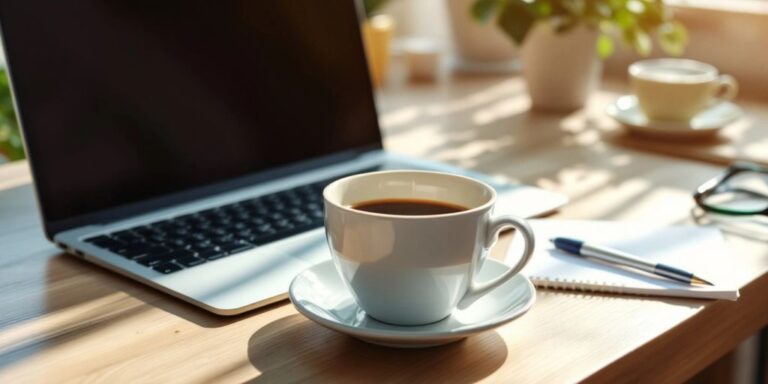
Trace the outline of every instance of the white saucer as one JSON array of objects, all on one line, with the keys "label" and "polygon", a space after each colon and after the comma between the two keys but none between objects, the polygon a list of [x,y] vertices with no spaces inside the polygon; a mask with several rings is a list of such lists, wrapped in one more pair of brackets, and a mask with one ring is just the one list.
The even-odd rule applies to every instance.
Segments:
[{"label": "white saucer", "polygon": [[648,118],[640,108],[636,97],[632,95],[626,95],[619,98],[607,108],[607,114],[624,125],[630,132],[648,136],[667,136],[701,137],[714,135],[721,128],[739,119],[743,114],[742,109],[730,101],[722,101],[714,104],[704,109],[688,121],[655,121]]},{"label": "white saucer", "polygon": [[[449,343],[502,325],[526,313],[534,303],[536,294],[533,284],[524,276],[519,274],[463,310],[456,309],[448,318],[434,323],[418,326],[400,326],[383,323],[367,316],[351,296],[332,262],[327,260],[300,273],[292,282],[289,289],[290,299],[299,312],[323,326],[370,343],[393,347],[410,348],[428,347]],[[487,259],[478,275],[481,282],[500,275],[509,267],[495,260]]]}]

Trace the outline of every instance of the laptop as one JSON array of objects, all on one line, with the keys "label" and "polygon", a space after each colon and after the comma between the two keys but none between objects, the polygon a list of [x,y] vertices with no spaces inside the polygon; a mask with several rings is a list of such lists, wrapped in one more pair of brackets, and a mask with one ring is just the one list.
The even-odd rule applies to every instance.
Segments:
[{"label": "laptop", "polygon": [[329,182],[349,174],[386,169],[423,169],[464,174],[490,182],[500,192],[498,210],[530,217],[554,210],[566,202],[565,196],[527,186],[499,183],[483,175],[443,164],[398,155],[383,149],[358,20],[359,10],[354,1],[278,0],[250,1],[101,1],[7,0],[0,2],[0,23],[7,61],[46,236],[67,253],[136,280],[222,316],[238,314],[285,298],[290,281],[300,270],[330,258],[324,235],[322,190]]}]

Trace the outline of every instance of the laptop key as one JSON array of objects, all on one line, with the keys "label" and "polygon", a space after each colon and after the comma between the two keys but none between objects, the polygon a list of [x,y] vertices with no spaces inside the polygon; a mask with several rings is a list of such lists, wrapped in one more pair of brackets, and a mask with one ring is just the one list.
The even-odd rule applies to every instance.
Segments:
[{"label": "laptop key", "polygon": [[311,225],[315,222],[314,221],[305,215],[301,215],[303,216],[298,216],[293,218],[292,220],[294,224],[295,225],[299,226],[304,225]]},{"label": "laptop key", "polygon": [[260,245],[266,244],[272,242],[300,233],[319,227],[321,223],[314,222],[307,224],[293,225],[288,229],[279,230],[274,233],[267,235],[263,235],[251,238],[255,244]]},{"label": "laptop key", "polygon": [[183,257],[180,257],[175,259],[174,261],[187,267],[191,267],[205,263],[206,261],[205,259],[193,256],[187,256]]},{"label": "laptop key", "polygon": [[207,240],[202,240],[195,243],[190,246],[191,247],[189,248],[194,250],[195,247],[208,247],[213,246],[213,245],[209,239],[205,239]]},{"label": "laptop key", "polygon": [[226,235],[217,237],[212,239],[215,244],[220,245],[226,245],[236,240],[233,234],[228,234]]},{"label": "laptop key", "polygon": [[176,247],[183,247],[188,245],[189,243],[188,241],[181,239],[165,239],[164,244],[169,246]]},{"label": "laptop key", "polygon": [[207,219],[198,222],[193,225],[192,225],[191,229],[194,231],[199,231],[197,232],[211,228],[213,226],[213,222]]},{"label": "laptop key", "polygon": [[146,238],[145,241],[155,244],[163,244],[166,240],[166,239],[165,235],[153,235],[153,236]]},{"label": "laptop key", "polygon": [[220,249],[230,254],[238,253],[249,249],[254,248],[254,245],[247,242],[233,242],[228,244],[220,246]]},{"label": "laptop key", "polygon": [[183,268],[176,264],[169,262],[162,262],[156,264],[152,266],[153,269],[161,273],[165,274],[169,274],[180,270],[183,269]]},{"label": "laptop key", "polygon": [[170,261],[170,259],[163,257],[162,254],[160,255],[147,255],[138,257],[133,260],[145,266],[152,266],[159,263],[164,262]]},{"label": "laptop key", "polygon": [[273,224],[274,227],[279,231],[285,229],[289,230],[293,228],[293,226],[290,221],[286,218],[281,218],[283,219],[276,220]]},{"label": "laptop key", "polygon": [[252,236],[253,234],[253,230],[251,229],[243,229],[245,230],[238,231],[237,234],[238,237],[245,237]]},{"label": "laptop key", "polygon": [[210,261],[216,260],[230,255],[225,251],[217,249],[211,249],[205,251],[199,252],[198,256]]},{"label": "laptop key", "polygon": [[178,257],[193,256],[195,253],[184,249],[176,249],[157,254],[146,255],[135,258],[134,261],[144,265],[150,266],[160,262],[165,262],[170,261]]},{"label": "laptop key", "polygon": [[213,237],[226,235],[228,234],[227,231],[222,228],[213,228],[205,232],[209,235]]},{"label": "laptop key", "polygon": [[188,238],[191,241],[203,241],[208,239],[208,237],[202,233],[198,232],[196,232],[189,235]]},{"label": "laptop key", "polygon": [[168,251],[169,249],[164,247],[145,244],[144,245],[131,247],[115,251],[115,253],[130,259],[133,259],[137,257],[148,255],[158,255]]},{"label": "laptop key", "polygon": [[255,231],[259,234],[270,234],[275,232],[275,231],[274,227],[270,224],[266,223],[268,224],[264,224],[258,225],[255,229]]},{"label": "laptop key", "polygon": [[191,256],[195,256],[195,252],[185,249],[178,249],[159,255],[159,257],[161,257],[166,260],[169,260],[183,258]]},{"label": "laptop key", "polygon": [[235,230],[242,230],[248,227],[248,226],[245,222],[239,221],[238,222],[234,222],[230,227],[230,229]]},{"label": "laptop key", "polygon": [[217,246],[216,246],[209,242],[210,243],[200,244],[195,244],[189,247],[190,252],[191,251],[199,254],[205,252],[214,250],[218,250]]}]

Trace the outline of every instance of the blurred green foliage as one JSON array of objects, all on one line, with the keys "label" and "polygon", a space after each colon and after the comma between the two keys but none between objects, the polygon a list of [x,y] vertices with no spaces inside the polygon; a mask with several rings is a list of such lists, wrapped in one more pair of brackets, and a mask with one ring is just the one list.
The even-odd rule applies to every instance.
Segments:
[{"label": "blurred green foliage", "polygon": [[682,24],[674,20],[671,13],[662,0],[476,0],[470,11],[473,17],[480,22],[489,22],[493,20],[517,45],[521,45],[532,27],[537,21],[548,20],[558,33],[565,32],[581,24],[598,29],[600,33],[596,46],[597,53],[604,59],[614,52],[614,40],[618,39],[642,56],[649,55],[652,47],[652,37],[656,38],[662,50],[671,55],[681,55],[688,40],[687,32]]},{"label": "blurred green foliage", "polygon": [[0,69],[0,155],[12,161],[25,158],[18,122],[15,111],[6,69]]},{"label": "blurred green foliage", "polygon": [[386,4],[390,0],[363,0],[363,4],[366,16],[366,18],[370,18],[375,15],[378,10]]}]

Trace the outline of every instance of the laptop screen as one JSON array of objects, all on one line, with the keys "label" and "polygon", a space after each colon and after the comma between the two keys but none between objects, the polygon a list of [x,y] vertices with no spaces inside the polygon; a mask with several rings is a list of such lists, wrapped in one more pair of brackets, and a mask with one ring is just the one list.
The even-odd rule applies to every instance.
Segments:
[{"label": "laptop screen", "polygon": [[354,1],[282,0],[222,0],[104,1],[8,0],[0,2],[0,18],[7,58],[45,221],[59,220],[264,171],[268,169],[347,150],[381,145]]}]

